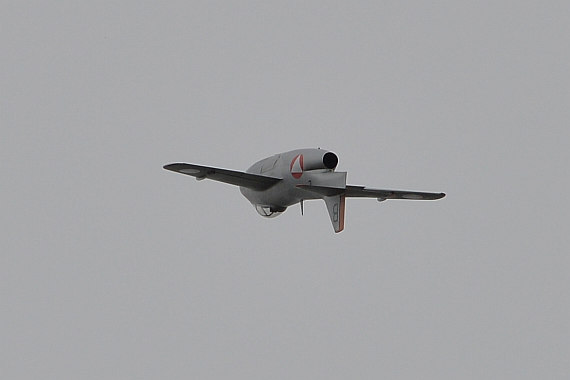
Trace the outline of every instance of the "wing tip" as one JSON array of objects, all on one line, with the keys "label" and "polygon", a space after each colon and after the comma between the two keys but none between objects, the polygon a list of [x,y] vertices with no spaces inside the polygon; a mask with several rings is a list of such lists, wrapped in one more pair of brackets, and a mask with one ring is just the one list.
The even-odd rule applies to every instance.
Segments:
[{"label": "wing tip", "polygon": [[172,164],[167,164],[163,166],[163,169],[169,170],[174,172],[178,172],[184,174],[194,175],[200,173],[202,170],[202,168],[194,168],[198,165],[193,165],[185,163],[170,163]]},{"label": "wing tip", "polygon": [[180,167],[181,163],[171,163],[169,164],[163,165],[163,169],[169,170],[173,170],[172,171],[179,167]]}]

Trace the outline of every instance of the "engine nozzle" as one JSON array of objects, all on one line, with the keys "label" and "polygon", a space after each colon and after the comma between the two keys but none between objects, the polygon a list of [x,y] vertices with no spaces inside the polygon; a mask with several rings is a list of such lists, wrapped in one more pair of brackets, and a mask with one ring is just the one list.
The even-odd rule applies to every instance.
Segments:
[{"label": "engine nozzle", "polygon": [[327,152],[323,157],[323,163],[326,168],[331,169],[335,169],[338,164],[338,159],[337,155],[331,152]]}]

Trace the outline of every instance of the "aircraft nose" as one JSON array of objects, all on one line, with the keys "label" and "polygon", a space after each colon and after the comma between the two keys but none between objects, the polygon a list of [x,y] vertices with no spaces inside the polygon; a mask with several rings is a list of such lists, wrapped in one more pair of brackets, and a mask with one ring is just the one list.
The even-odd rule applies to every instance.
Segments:
[{"label": "aircraft nose", "polygon": [[337,155],[331,152],[327,152],[323,157],[323,163],[327,169],[335,169],[338,163],[338,159]]}]

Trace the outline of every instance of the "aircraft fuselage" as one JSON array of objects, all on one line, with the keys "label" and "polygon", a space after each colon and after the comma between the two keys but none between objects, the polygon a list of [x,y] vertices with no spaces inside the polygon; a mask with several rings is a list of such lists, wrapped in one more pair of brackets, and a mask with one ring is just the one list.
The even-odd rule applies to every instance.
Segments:
[{"label": "aircraft fuselage", "polygon": [[298,203],[303,200],[322,199],[321,195],[302,189],[297,185],[307,185],[330,186],[342,188],[346,185],[346,173],[339,173],[333,172],[338,163],[338,158],[334,153],[319,149],[298,149],[268,157],[253,164],[246,172],[249,173],[279,178],[283,180],[268,189],[258,191],[240,185],[240,192],[253,204],[257,206],[269,207],[277,211]]}]

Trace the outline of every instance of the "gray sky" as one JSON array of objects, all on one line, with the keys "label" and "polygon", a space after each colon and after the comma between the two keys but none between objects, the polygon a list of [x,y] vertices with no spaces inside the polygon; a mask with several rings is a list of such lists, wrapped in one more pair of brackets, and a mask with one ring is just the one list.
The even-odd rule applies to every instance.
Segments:
[{"label": "gray sky", "polygon": [[[0,264],[0,372],[9,379],[176,379],[361,378],[564,379],[570,371],[569,201],[570,7],[566,1],[401,2],[210,2],[183,1],[147,2],[6,1],[0,15],[2,54],[0,76],[1,259]],[[350,184],[448,193],[438,202],[348,200],[345,232],[334,235],[323,202],[307,202],[304,218],[295,206],[277,219],[263,220],[233,186],[207,181],[200,182],[161,169],[165,163],[183,161],[242,170],[258,159],[286,150],[319,146],[336,152]]]}]

